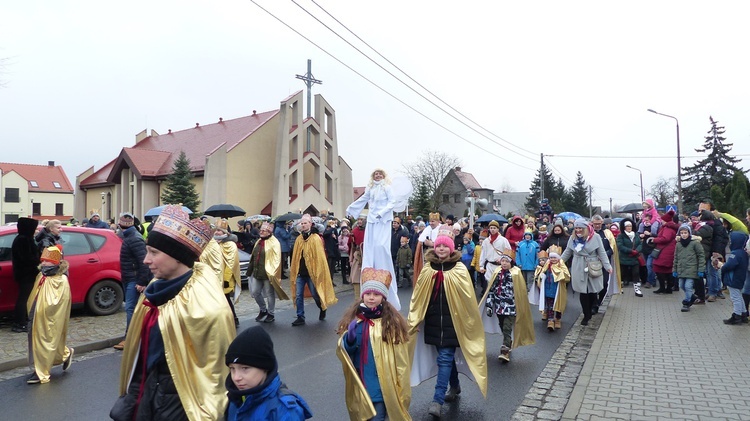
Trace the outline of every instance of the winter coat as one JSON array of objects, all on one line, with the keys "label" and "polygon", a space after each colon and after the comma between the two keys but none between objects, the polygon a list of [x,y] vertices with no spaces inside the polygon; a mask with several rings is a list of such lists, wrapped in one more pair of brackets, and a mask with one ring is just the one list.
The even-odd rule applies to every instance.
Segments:
[{"label": "winter coat", "polygon": [[326,256],[330,258],[339,258],[340,256],[338,249],[338,237],[336,231],[333,227],[329,226],[324,231],[322,235],[324,242]]},{"label": "winter coat", "polygon": [[568,243],[569,237],[566,233],[564,226],[560,223],[556,223],[555,226],[559,226],[564,229],[562,229],[562,233],[558,235],[554,234],[554,225],[550,231],[549,229],[549,234],[543,242],[541,246],[541,250],[547,250],[551,245],[555,245],[559,247],[564,250]]},{"label": "winter coat", "polygon": [[117,400],[110,413],[110,417],[116,421],[146,420],[157,421],[187,421],[188,417],[181,402],[175,385],[167,365],[167,361],[163,359],[156,363],[146,374],[146,378],[143,388],[143,395],[141,399],[141,404],[137,406],[137,412],[134,416],[140,383],[143,375],[142,370],[134,370],[133,379],[130,383],[128,393]]},{"label": "winter coat", "polygon": [[713,233],[711,240],[711,252],[720,254],[722,257],[726,253],[726,249],[729,242],[729,236],[720,219],[716,218],[709,210],[703,210],[701,212],[700,220],[705,221],[707,225],[712,225]]},{"label": "winter coat", "polygon": [[474,252],[476,247],[472,241],[470,241],[466,244],[465,244],[461,250],[461,260],[468,269],[472,268],[472,263],[474,256]]},{"label": "winter coat", "polygon": [[655,249],[661,249],[659,256],[654,259],[652,265],[654,272],[659,273],[672,273],[676,243],[675,239],[676,239],[678,227],[677,223],[670,221],[665,223],[659,231],[659,234],[652,241]]},{"label": "winter coat", "polygon": [[133,226],[121,231],[120,235],[123,241],[121,245],[120,254],[120,267],[122,282],[124,283],[136,281],[137,285],[146,286],[152,278],[151,273],[147,265],[143,264],[146,253],[146,244],[142,237]]},{"label": "winter coat", "polygon": [[36,235],[35,239],[37,243],[38,249],[40,255],[45,248],[59,244],[63,243],[60,236],[56,235],[51,232],[46,228],[44,228]]},{"label": "winter coat", "polygon": [[636,226],[630,218],[625,218],[620,223],[620,233],[616,238],[616,244],[619,254],[619,264],[625,266],[631,266],[638,265],[638,254],[640,253],[641,245],[641,241],[638,235],[638,233],[633,230],[634,236],[632,241],[625,231],[625,223],[626,221],[631,223],[633,228]]},{"label": "winter coat", "polygon": [[743,289],[748,270],[749,259],[744,247],[748,239],[748,235],[738,231],[733,231],[729,236],[730,253],[726,257],[726,262],[721,268],[721,273],[722,281],[728,286],[737,289]]},{"label": "winter coat", "polygon": [[39,271],[38,266],[40,263],[40,253],[34,238],[35,230],[38,222],[30,218],[19,218],[17,228],[18,234],[14,239],[12,243],[11,250],[13,274],[15,281],[21,284],[33,284]]},{"label": "winter coat", "polygon": [[290,232],[282,224],[278,224],[274,230],[274,235],[280,243],[280,248],[282,253],[290,253],[291,251],[292,243],[290,242],[291,238]]},{"label": "winter coat", "polygon": [[693,235],[700,237],[700,241],[702,248],[703,246],[704,254],[707,258],[710,258],[712,253],[712,245],[713,229],[713,225],[705,222],[700,222],[693,230]]},{"label": "winter coat", "polygon": [[[523,219],[519,216],[514,216],[511,220],[509,225],[503,235],[508,241],[513,251],[517,250],[517,243],[523,240],[525,232],[525,227],[523,223]],[[515,222],[520,220],[522,223],[519,228]]]},{"label": "winter coat", "polygon": [[679,237],[676,242],[673,264],[673,272],[677,272],[677,278],[694,279],[698,279],[698,272],[704,272],[706,267],[706,259],[704,253],[703,248],[700,244],[700,238],[693,236],[687,247],[682,245]]},{"label": "winter coat", "polygon": [[[576,251],[576,234],[570,237],[566,248],[561,255],[561,260],[566,261],[572,257],[572,263],[570,269],[571,281],[571,285],[574,291],[581,293],[599,293],[603,288],[603,278],[606,272],[612,270],[612,267],[607,256],[600,236],[593,232],[587,239],[582,249]],[[587,270],[587,262],[599,260],[603,268],[601,276],[596,277],[590,276]]]},{"label": "winter coat", "polygon": [[[447,296],[443,285],[441,284],[437,293],[431,293],[431,298],[425,313],[424,319],[424,333],[425,343],[441,347],[459,347],[460,345],[448,304]],[[438,263],[439,259],[432,249],[424,255],[433,269],[447,272],[454,269],[461,256],[459,252],[455,251],[448,257],[444,263]]]},{"label": "winter coat", "polygon": [[397,268],[410,268],[413,264],[413,255],[410,248],[407,243],[407,245],[399,247],[396,256],[397,264]]},{"label": "winter coat", "polygon": [[351,234],[346,234],[340,233],[338,239],[338,247],[339,253],[341,257],[348,257],[350,244],[351,240]]},{"label": "winter coat", "polygon": [[395,257],[401,244],[400,243],[402,236],[409,236],[408,230],[403,226],[399,226],[398,230],[391,229],[391,257]]},{"label": "winter coat", "polygon": [[312,417],[312,413],[307,403],[302,397],[288,389],[281,381],[279,375],[275,372],[267,378],[264,384],[245,391],[239,391],[231,379],[231,374],[226,381],[226,386],[228,391],[229,401],[226,417],[226,421],[288,421],[304,420]]},{"label": "winter coat", "polygon": [[526,239],[526,236],[519,244],[516,255],[516,262],[522,271],[534,271],[538,263],[538,259],[537,254],[540,247],[538,243],[531,239]]}]

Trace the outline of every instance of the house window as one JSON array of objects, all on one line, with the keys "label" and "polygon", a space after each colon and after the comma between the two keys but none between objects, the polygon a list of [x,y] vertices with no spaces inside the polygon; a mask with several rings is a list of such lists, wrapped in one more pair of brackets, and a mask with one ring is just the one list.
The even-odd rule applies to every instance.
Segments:
[{"label": "house window", "polygon": [[54,183],[53,181],[53,186],[57,189],[61,189],[61,187],[60,183],[55,181]]},{"label": "house window", "polygon": [[450,195],[446,194],[441,195],[443,196],[442,199],[443,199],[443,203],[449,203],[450,199]]},{"label": "house window", "polygon": [[38,188],[39,186],[37,182],[33,180],[29,181],[29,182],[31,186],[31,187]]},{"label": "house window", "polygon": [[5,188],[5,202],[8,203],[20,203],[19,190],[18,188]]},{"label": "house window", "polygon": [[15,214],[6,214],[5,216],[4,223],[9,223],[18,222],[19,218],[19,215]]},{"label": "house window", "polygon": [[454,194],[454,203],[461,203],[461,200],[462,196],[459,192],[458,194]]},{"label": "house window", "polygon": [[41,203],[32,203],[32,216],[40,216],[41,214]]},{"label": "house window", "polygon": [[55,214],[56,216],[60,216],[64,215],[64,210],[63,212],[64,206],[63,208],[63,203],[56,203],[55,208]]}]

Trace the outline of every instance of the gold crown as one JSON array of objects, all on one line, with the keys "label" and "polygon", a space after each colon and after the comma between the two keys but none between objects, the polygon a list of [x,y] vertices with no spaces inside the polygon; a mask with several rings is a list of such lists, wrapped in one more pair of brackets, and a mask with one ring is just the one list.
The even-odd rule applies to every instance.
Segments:
[{"label": "gold crown", "polygon": [[433,213],[429,213],[429,221],[435,220],[440,221],[441,221],[440,213],[439,212],[435,212]]},{"label": "gold crown", "polygon": [[549,245],[548,252],[550,254],[555,253],[559,255],[561,255],[563,250],[562,249],[560,246],[555,245],[551,245],[550,247]]},{"label": "gold crown", "polygon": [[370,267],[362,268],[361,276],[361,280],[363,283],[367,281],[377,281],[385,284],[386,288],[390,288],[390,285],[392,281],[391,273],[387,270],[381,269],[375,269]]},{"label": "gold crown", "polygon": [[541,259],[542,258],[548,258],[548,252],[544,250],[542,250],[538,252],[537,257]]},{"label": "gold crown", "polygon": [[216,223],[216,227],[217,229],[221,229],[225,231],[229,231],[229,224],[227,219],[221,218]]},{"label": "gold crown", "polygon": [[446,225],[442,225],[438,227],[438,236],[447,236],[454,240],[455,236],[455,235],[451,226]]},{"label": "gold crown", "polygon": [[54,245],[56,246],[45,247],[42,253],[40,260],[50,262],[56,264],[60,263],[62,259],[62,245]]},{"label": "gold crown", "polygon": [[173,205],[167,205],[160,214],[154,226],[153,230],[161,233],[177,241],[191,250],[198,256],[213,237],[213,230],[198,218],[190,220],[188,213],[182,210],[181,206]]}]

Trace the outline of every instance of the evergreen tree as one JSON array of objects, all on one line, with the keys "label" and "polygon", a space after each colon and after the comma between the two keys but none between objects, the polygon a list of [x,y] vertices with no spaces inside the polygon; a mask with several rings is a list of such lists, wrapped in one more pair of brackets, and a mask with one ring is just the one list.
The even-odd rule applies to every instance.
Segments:
[{"label": "evergreen tree", "polygon": [[[714,205],[716,209],[727,209],[727,202],[725,199],[724,191],[721,187],[717,185],[713,185],[710,189],[708,197],[710,198]],[[706,197],[704,194],[702,197]]]},{"label": "evergreen tree", "polygon": [[[551,203],[556,196],[555,192],[556,186],[555,180],[551,172],[547,166],[543,166],[543,170],[540,168],[536,173],[535,177],[532,181],[530,188],[530,193],[525,204],[525,207],[528,213],[533,215],[537,212],[540,206],[541,194],[541,180],[544,180],[544,198],[550,199]],[[553,210],[558,212],[561,210],[553,208]]]},{"label": "evergreen tree", "polygon": [[717,205],[716,206],[721,212],[725,212],[742,219],[750,205],[750,198],[748,198],[750,191],[750,182],[744,173],[740,171],[735,171],[732,181],[725,191],[725,196],[728,200],[727,208],[722,208]]},{"label": "evergreen tree", "polygon": [[565,211],[571,211],[583,215],[588,214],[588,189],[585,181],[580,171],[578,171],[576,175],[576,179],[574,184],[568,191],[563,200],[565,207]]},{"label": "evergreen tree", "polygon": [[194,185],[191,181],[193,176],[190,170],[190,162],[184,151],[181,151],[172,168],[172,173],[167,177],[164,190],[161,197],[162,201],[166,204],[181,204],[198,213],[200,204],[199,196]]},{"label": "evergreen tree", "polygon": [[710,116],[711,128],[708,132],[702,148],[695,148],[696,152],[708,154],[705,159],[697,161],[693,166],[682,168],[682,184],[688,186],[683,188],[683,195],[684,209],[694,208],[707,193],[711,191],[711,187],[715,185],[724,189],[730,182],[735,171],[745,172],[735,165],[741,161],[735,157],[729,155],[733,144],[725,143],[726,139],[724,136],[725,130],[724,126],[719,126],[717,121]]},{"label": "evergreen tree", "polygon": [[418,181],[416,187],[415,192],[411,200],[412,213],[418,216],[422,216],[427,224],[429,214],[432,208],[432,196],[430,193],[428,183],[425,176],[422,176]]}]

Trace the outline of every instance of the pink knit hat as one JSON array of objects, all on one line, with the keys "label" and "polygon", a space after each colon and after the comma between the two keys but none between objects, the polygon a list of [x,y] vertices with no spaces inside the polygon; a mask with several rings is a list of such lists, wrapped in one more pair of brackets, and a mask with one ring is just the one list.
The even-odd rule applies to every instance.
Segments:
[{"label": "pink knit hat", "polygon": [[439,228],[438,235],[434,243],[434,246],[443,245],[449,248],[452,254],[455,250],[454,236],[453,233],[452,228],[446,225],[441,225]]}]

